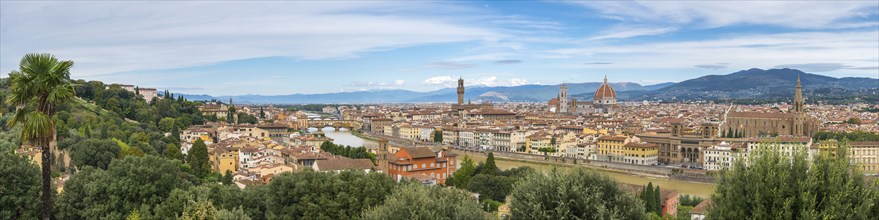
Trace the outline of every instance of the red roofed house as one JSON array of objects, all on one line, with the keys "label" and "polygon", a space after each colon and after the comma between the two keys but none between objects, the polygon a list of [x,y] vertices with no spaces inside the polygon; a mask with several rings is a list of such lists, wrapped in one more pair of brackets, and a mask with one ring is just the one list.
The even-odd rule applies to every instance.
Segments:
[{"label": "red roofed house", "polygon": [[[447,178],[453,175],[457,168],[456,155],[443,151],[435,152],[427,147],[403,147],[389,158],[388,165],[387,174],[392,177],[395,181],[399,181],[405,178],[415,178],[424,183],[431,182],[434,184],[444,185]],[[430,177],[426,179],[423,177]]]}]

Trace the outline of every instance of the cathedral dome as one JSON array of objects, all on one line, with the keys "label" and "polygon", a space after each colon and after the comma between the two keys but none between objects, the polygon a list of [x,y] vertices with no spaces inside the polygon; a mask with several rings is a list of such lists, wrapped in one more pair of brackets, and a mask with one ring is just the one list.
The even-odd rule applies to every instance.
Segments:
[{"label": "cathedral dome", "polygon": [[615,92],[611,86],[607,83],[607,80],[606,75],[604,81],[599,87],[594,94],[593,100],[597,102],[604,100],[616,100],[616,96]]}]

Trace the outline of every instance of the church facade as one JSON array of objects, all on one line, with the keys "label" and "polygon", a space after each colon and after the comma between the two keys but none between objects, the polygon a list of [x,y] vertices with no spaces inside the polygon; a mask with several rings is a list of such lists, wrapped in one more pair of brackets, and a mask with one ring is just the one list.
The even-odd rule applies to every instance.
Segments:
[{"label": "church facade", "polygon": [[773,136],[805,136],[810,137],[820,130],[820,124],[817,119],[808,115],[805,111],[801,82],[798,76],[796,83],[796,87],[793,106],[789,111],[785,112],[778,111],[774,112],[728,112],[722,125],[720,135],[724,137],[734,137],[749,138]]}]

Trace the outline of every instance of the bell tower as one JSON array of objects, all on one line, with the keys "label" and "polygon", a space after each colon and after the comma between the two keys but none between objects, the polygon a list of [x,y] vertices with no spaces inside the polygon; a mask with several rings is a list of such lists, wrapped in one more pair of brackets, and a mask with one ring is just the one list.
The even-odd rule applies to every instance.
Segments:
[{"label": "bell tower", "polygon": [[388,140],[384,138],[380,138],[378,142],[379,142],[379,146],[377,150],[377,160],[379,168],[383,172],[388,173],[388,161],[389,157],[388,154]]},{"label": "bell tower", "polygon": [[464,104],[464,91],[465,93],[464,84],[464,80],[461,78],[460,77],[458,81],[457,92],[457,104],[460,106]]},{"label": "bell tower", "polygon": [[558,98],[559,104],[559,108],[558,112],[561,113],[567,113],[568,111],[569,104],[568,99],[568,89],[566,84],[562,84],[560,87]]},{"label": "bell tower", "polygon": [[795,93],[794,100],[794,104],[792,112],[794,115],[794,124],[792,130],[792,134],[799,136],[806,136],[804,129],[806,114],[804,108],[804,98],[802,93],[802,89],[801,82],[799,75],[797,77]]}]

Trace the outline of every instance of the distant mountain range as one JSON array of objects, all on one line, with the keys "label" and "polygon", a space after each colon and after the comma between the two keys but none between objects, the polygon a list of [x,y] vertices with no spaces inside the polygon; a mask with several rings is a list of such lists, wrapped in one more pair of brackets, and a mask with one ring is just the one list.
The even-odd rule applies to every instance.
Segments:
[{"label": "distant mountain range", "polygon": [[[675,83],[664,83],[646,86],[630,82],[610,83],[617,93],[620,100],[691,100],[768,97],[792,97],[796,78],[799,74],[806,93],[839,92],[866,90],[879,90],[879,79],[850,77],[838,78],[806,73],[793,69],[749,69],[725,75],[710,75]],[[426,102],[454,102],[456,98],[456,88],[447,88],[429,92],[419,92],[404,90],[381,90],[316,94],[271,95],[249,95],[231,96],[236,103],[261,104],[269,103],[280,104],[335,103],[403,103]],[[544,102],[557,96],[560,85],[524,85],[505,87],[466,87],[465,99],[475,102]],[[592,94],[602,83],[596,82],[568,83],[569,95],[580,100],[591,100]],[[228,100],[230,96],[184,95],[189,100]]]},{"label": "distant mountain range", "polygon": [[750,99],[754,98],[769,99],[792,99],[795,90],[796,78],[800,77],[805,97],[816,98],[822,96],[835,95],[840,97],[862,93],[866,91],[873,92],[879,90],[879,79],[862,77],[852,77],[836,78],[822,75],[807,73],[794,69],[772,69],[766,70],[754,68],[725,75],[708,75],[676,83],[657,90],[645,93],[633,93],[623,92],[626,99],[635,100],[667,100],[672,99],[695,100]]}]

